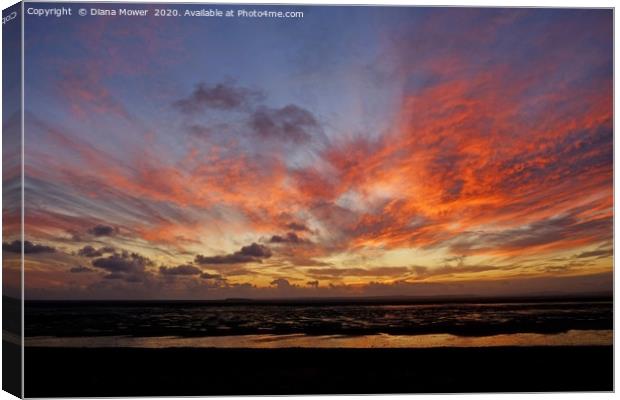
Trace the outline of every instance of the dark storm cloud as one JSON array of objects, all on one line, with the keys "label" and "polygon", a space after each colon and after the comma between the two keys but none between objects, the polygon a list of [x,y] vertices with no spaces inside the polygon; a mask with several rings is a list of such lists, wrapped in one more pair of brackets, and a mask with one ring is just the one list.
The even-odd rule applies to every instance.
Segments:
[{"label": "dark storm cloud", "polygon": [[306,239],[299,237],[296,233],[292,232],[290,232],[285,235],[281,236],[282,235],[274,235],[270,238],[269,242],[272,243],[280,243],[299,244],[308,243],[310,242]]},{"label": "dark storm cloud", "polygon": [[114,227],[105,225],[97,225],[92,228],[88,230],[88,233],[98,237],[103,236],[112,236],[118,233],[118,229]]},{"label": "dark storm cloud", "polygon": [[201,274],[201,269],[195,266],[186,264],[187,265],[181,265],[174,267],[167,267],[163,266],[159,268],[159,272],[164,275],[185,275],[185,276]]},{"label": "dark storm cloud", "polygon": [[278,278],[278,279],[273,280],[270,284],[277,287],[279,289],[285,289],[293,287],[287,279],[282,278]]},{"label": "dark storm cloud", "polygon": [[104,254],[113,253],[114,253],[115,249],[111,247],[104,247],[97,249],[96,250],[93,246],[87,245],[83,247],[83,248],[79,250],[77,254],[80,256],[91,258],[104,256]]},{"label": "dark storm cloud", "polygon": [[201,273],[200,278],[205,279],[210,279],[221,280],[223,279],[221,275],[217,274],[211,274],[206,272],[202,272],[204,273]]},{"label": "dark storm cloud", "polygon": [[241,263],[260,262],[260,260],[254,257],[249,256],[245,256],[238,253],[231,254],[218,256],[207,256],[197,255],[195,258],[195,262],[199,264],[236,264]]},{"label": "dark storm cloud", "polygon": [[227,279],[218,274],[211,274],[206,272],[199,275],[202,280],[201,285],[208,288],[227,288],[230,286]]},{"label": "dark storm cloud", "polygon": [[111,273],[104,278],[108,279],[122,279],[128,282],[140,282],[146,277],[147,273],[145,267],[155,265],[150,259],[136,253],[130,253],[123,251],[124,252],[114,254],[104,258],[99,258],[92,261],[92,266],[96,268],[104,270]]},{"label": "dark storm cloud", "polygon": [[[24,241],[24,253],[27,254],[50,253],[56,252],[56,249],[52,247],[33,243],[29,241]],[[3,242],[3,251],[15,253],[21,253],[21,241],[17,240],[9,243]]]},{"label": "dark storm cloud", "polygon": [[78,266],[70,269],[70,272],[73,273],[78,273],[93,272],[94,270],[90,268],[82,266]]},{"label": "dark storm cloud", "polygon": [[195,258],[195,262],[199,264],[232,264],[256,262],[262,262],[262,259],[270,258],[272,254],[271,251],[268,247],[253,242],[251,245],[245,246],[238,251],[231,254],[214,256],[207,256],[197,255]]},{"label": "dark storm cloud", "polygon": [[224,110],[229,110],[241,108],[256,100],[263,98],[262,92],[242,87],[236,87],[233,85],[225,83],[221,83],[214,86],[208,86],[204,83],[199,83],[188,97],[179,100],[174,103],[174,107],[186,114],[192,114],[203,111],[209,108]]},{"label": "dark storm cloud", "polygon": [[230,286],[227,279],[218,274],[213,274],[204,272],[199,276],[203,281],[203,285],[209,288],[226,288]]},{"label": "dark storm cloud", "polygon": [[96,259],[92,261],[92,266],[112,272],[130,272],[144,269],[145,267],[153,264],[152,261],[145,257],[135,253],[122,252],[108,256],[110,257]]},{"label": "dark storm cloud", "polygon": [[257,136],[263,139],[271,139],[289,141],[296,143],[301,143],[310,141],[316,135],[322,135],[322,130],[314,115],[307,110],[292,104],[279,109],[275,109],[264,107],[257,109],[250,117],[249,125]]},{"label": "dark storm cloud", "polygon": [[294,222],[287,224],[287,228],[294,231],[309,231],[308,227],[306,225],[299,223]]},{"label": "dark storm cloud", "polygon": [[[35,244],[29,241],[24,241],[24,253],[26,254],[45,253],[52,253],[57,252],[55,248],[50,246]],[[15,240],[11,245],[15,245]]]},{"label": "dark storm cloud", "polygon": [[239,253],[250,256],[254,257],[263,258],[268,258],[272,255],[271,251],[268,247],[254,243],[250,244],[252,245],[242,247]]}]

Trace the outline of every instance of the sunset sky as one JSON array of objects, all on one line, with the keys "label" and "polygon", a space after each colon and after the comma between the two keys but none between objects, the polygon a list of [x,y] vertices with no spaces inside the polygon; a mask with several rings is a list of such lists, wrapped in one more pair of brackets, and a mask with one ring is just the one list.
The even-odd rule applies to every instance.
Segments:
[{"label": "sunset sky", "polygon": [[[25,16],[25,144],[26,298],[191,298],[415,295],[496,295],[598,292],[612,289],[613,145],[612,116],[612,10],[594,10],[324,7],[273,7],[281,11],[304,11],[304,19],[285,19],[80,17],[48,18]],[[19,257],[18,243],[4,237],[4,257]]]}]

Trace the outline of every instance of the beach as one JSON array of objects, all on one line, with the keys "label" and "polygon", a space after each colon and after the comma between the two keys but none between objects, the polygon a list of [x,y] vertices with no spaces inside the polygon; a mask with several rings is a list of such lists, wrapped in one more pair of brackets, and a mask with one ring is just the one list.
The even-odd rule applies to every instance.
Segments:
[{"label": "beach", "polygon": [[267,395],[304,394],[427,393],[585,391],[609,391],[613,389],[613,330],[612,303],[608,300],[552,300],[543,301],[395,304],[354,302],[340,303],[222,303],[200,302],[26,302],[25,373],[26,397]]}]

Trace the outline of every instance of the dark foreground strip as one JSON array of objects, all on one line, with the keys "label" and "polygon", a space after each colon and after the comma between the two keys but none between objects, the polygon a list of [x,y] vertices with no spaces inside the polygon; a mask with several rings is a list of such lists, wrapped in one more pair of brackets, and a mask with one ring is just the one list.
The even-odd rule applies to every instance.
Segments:
[{"label": "dark foreground strip", "polygon": [[150,396],[196,395],[294,394],[502,392],[577,391],[613,391],[613,350],[611,346],[583,346],[579,347],[512,347],[478,348],[388,349],[97,349],[27,348],[25,354],[25,393],[27,397]]}]

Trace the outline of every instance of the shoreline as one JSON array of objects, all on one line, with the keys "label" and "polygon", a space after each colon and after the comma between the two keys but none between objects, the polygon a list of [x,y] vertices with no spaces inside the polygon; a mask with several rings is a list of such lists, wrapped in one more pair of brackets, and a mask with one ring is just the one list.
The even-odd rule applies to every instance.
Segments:
[{"label": "shoreline", "polygon": [[25,396],[32,397],[148,396],[263,395],[308,394],[523,392],[570,391],[613,391],[613,346],[560,346],[512,347],[388,349],[334,349],[318,348],[254,349],[183,348],[150,349],[130,348],[57,348],[25,347]]},{"label": "shoreline", "polygon": [[447,334],[395,335],[382,333],[363,335],[323,335],[289,334],[280,335],[270,334],[205,336],[137,336],[125,335],[103,336],[53,337],[48,336],[26,337],[25,342],[26,347],[97,348],[147,348],[151,349],[170,348],[338,348],[404,348],[408,349],[415,348],[463,347],[468,348],[516,346],[521,347],[550,346],[596,346],[613,344],[613,330],[569,330],[561,333],[545,334],[526,332],[522,333],[475,336],[463,336]]}]

